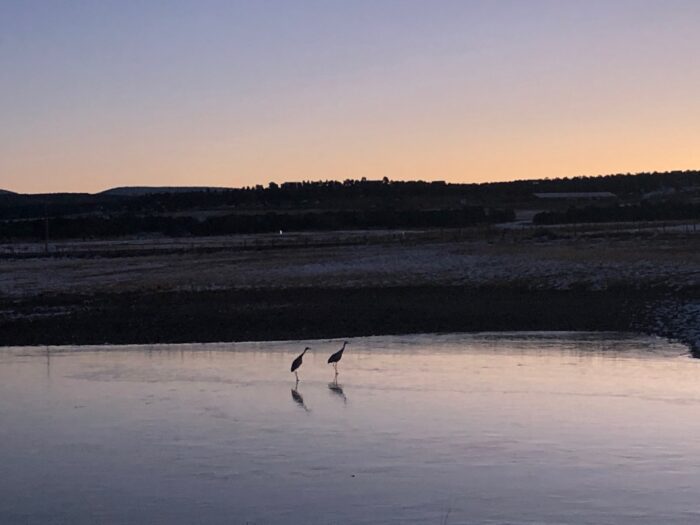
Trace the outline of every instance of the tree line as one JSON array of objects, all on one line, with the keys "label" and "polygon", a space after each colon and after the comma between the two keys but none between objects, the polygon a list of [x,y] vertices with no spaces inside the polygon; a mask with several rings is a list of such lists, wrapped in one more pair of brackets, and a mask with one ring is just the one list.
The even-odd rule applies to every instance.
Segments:
[{"label": "tree line", "polygon": [[507,207],[532,200],[535,192],[581,192],[610,191],[622,199],[660,190],[677,190],[690,187],[700,187],[700,171],[674,171],[663,173],[647,173],[515,181],[507,182],[471,184],[453,184],[442,181],[392,181],[387,178],[380,180],[306,181],[250,186],[241,188],[153,193],[142,195],[120,195],[107,192],[99,194],[48,194],[38,195],[0,194],[0,220],[39,218],[47,214],[53,216],[89,213],[98,214],[136,213],[151,214],[198,209],[229,208],[244,210],[279,210],[346,209],[363,210],[388,207],[412,209],[454,208],[464,205],[492,207]]},{"label": "tree line", "polygon": [[540,212],[534,216],[533,223],[540,225],[611,222],[626,222],[672,220],[700,220],[700,204],[689,202],[670,201],[654,203],[646,201],[637,204],[617,205],[604,207],[598,206],[569,207],[565,210]]},{"label": "tree line", "polygon": [[[184,216],[122,214],[108,217],[91,215],[79,217],[54,217],[49,219],[50,238],[55,239],[74,239],[109,238],[147,234],[157,234],[174,237],[266,233],[282,231],[322,231],[364,229],[456,228],[512,221],[515,217],[513,210],[476,207],[466,207],[457,209],[427,210],[354,210],[290,213],[269,212],[229,214],[198,219],[194,217]],[[44,219],[32,219],[0,222],[0,239],[9,240],[23,239],[36,240],[44,238],[46,223]]]}]

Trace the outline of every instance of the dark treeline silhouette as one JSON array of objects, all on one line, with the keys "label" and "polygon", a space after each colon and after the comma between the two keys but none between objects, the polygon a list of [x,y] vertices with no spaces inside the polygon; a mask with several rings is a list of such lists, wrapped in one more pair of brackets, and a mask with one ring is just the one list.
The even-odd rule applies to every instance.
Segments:
[{"label": "dark treeline silhouette", "polygon": [[[363,229],[432,228],[455,228],[510,221],[514,219],[513,210],[485,209],[481,207],[466,207],[461,209],[441,210],[384,210],[290,213],[233,214],[210,217],[200,220],[192,217],[142,216],[126,214],[110,217],[85,216],[72,218],[58,217],[50,220],[51,238],[56,239],[83,238],[103,238],[144,234],[159,234],[176,237],[183,236],[205,236],[235,234],[264,233],[283,231],[309,231]],[[42,239],[45,233],[45,223],[43,219],[0,222],[0,239]]]},{"label": "dark treeline silhouette", "polygon": [[604,207],[596,206],[573,207],[560,211],[549,211],[536,214],[533,219],[534,223],[540,225],[584,223],[642,221],[675,220],[700,220],[700,204],[688,202],[667,201],[655,203],[644,201],[638,204],[618,205]]},{"label": "dark treeline silhouette", "polygon": [[77,193],[39,194],[8,194],[0,193],[0,220],[6,220],[42,217],[47,213],[54,215],[62,215],[100,212],[120,209],[123,205],[121,199],[117,197]]},{"label": "dark treeline silhouette", "polygon": [[677,190],[700,185],[700,170],[688,170],[686,171],[654,172],[617,174],[598,176],[583,176],[579,177],[516,181],[499,183],[491,183],[479,185],[482,195],[490,195],[499,194],[504,197],[508,195],[523,197],[529,196],[534,192],[610,192],[621,198],[627,198],[642,195],[646,193],[663,190]]},{"label": "dark treeline silhouette", "polygon": [[388,207],[414,209],[456,208],[465,205],[474,206],[507,207],[511,204],[531,200],[534,192],[582,192],[609,191],[623,199],[661,190],[675,190],[700,185],[700,171],[676,171],[664,173],[619,174],[603,176],[548,179],[476,184],[450,184],[442,182],[371,180],[321,181],[294,182],[223,190],[170,192],[127,195],[106,192],[99,194],[45,194],[33,195],[0,193],[0,220],[43,217],[47,208],[50,215],[57,216],[86,213],[106,214],[125,213],[154,214],[196,209],[233,208],[249,210],[344,209],[358,210]]},{"label": "dark treeline silhouette", "polygon": [[[50,224],[50,238],[94,238],[146,234],[160,234],[174,236],[321,230],[381,228],[453,228],[515,220],[513,209],[523,208],[551,210],[536,217],[540,224],[594,220],[653,220],[657,218],[687,218],[694,215],[693,209],[671,206],[667,209],[627,208],[628,203],[637,205],[645,199],[658,200],[670,195],[688,195],[700,193],[700,171],[678,171],[665,173],[620,174],[597,177],[584,177],[475,184],[450,184],[443,182],[372,180],[360,180],[276,183],[235,189],[211,188],[164,190],[104,192],[100,194],[43,194],[33,195],[0,193],[0,239],[39,239],[44,237],[47,217]],[[558,209],[564,202],[538,200],[533,194],[551,192],[599,192],[612,192],[616,197],[611,208],[595,207]]]}]

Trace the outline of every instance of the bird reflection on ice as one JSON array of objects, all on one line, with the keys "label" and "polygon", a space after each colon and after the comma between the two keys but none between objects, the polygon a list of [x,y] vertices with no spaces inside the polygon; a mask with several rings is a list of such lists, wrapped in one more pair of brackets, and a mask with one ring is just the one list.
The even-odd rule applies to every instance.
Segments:
[{"label": "bird reflection on ice", "polygon": [[328,383],[328,387],[331,392],[336,395],[340,396],[345,404],[347,404],[347,398],[342,387],[342,385],[337,384],[337,377],[334,382]]},{"label": "bird reflection on ice", "polygon": [[295,387],[294,389],[291,389],[291,395],[293,400],[307,412],[310,412],[309,408],[306,405],[302,396]]}]

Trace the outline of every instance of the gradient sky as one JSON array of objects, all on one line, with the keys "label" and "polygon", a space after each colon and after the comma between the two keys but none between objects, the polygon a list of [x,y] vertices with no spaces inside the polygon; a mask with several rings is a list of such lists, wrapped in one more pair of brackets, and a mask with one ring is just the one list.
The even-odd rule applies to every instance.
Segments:
[{"label": "gradient sky", "polygon": [[644,171],[700,168],[700,3],[696,0],[393,0],[110,1],[0,0],[0,188],[29,192],[58,191],[96,191],[117,185],[196,185],[241,186],[272,181],[359,178],[426,179],[470,182]]}]

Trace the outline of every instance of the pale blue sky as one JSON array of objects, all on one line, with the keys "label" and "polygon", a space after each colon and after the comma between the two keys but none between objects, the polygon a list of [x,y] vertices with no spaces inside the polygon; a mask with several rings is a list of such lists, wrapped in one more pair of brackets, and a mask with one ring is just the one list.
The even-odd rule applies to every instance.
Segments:
[{"label": "pale blue sky", "polygon": [[235,186],[286,180],[362,177],[416,178],[466,181],[699,167],[700,70],[698,66],[700,2],[686,0],[374,1],[64,1],[0,0],[0,187],[20,191],[97,190],[114,185],[201,184]]}]

